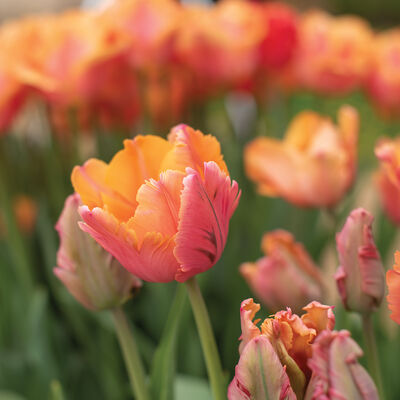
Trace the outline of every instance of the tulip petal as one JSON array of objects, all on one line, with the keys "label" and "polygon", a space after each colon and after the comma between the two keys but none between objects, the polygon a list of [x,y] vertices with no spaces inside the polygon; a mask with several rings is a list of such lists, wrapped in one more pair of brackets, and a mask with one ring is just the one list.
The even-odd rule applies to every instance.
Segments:
[{"label": "tulip petal", "polygon": [[162,164],[162,170],[172,169],[184,172],[189,167],[199,172],[203,176],[204,162],[214,161],[224,173],[228,175],[228,171],[222,155],[219,142],[213,135],[203,135],[201,132],[181,123],[172,129],[168,137],[169,142],[173,143],[174,147],[167,155]]},{"label": "tulip petal", "polygon": [[91,209],[95,207],[102,207],[103,203],[101,195],[101,191],[105,190],[105,177],[107,164],[100,160],[96,159],[88,159],[82,167],[78,166],[74,167],[71,176],[72,184],[75,190],[80,196],[83,204],[85,204]]},{"label": "tulip petal", "polygon": [[91,235],[104,249],[110,253],[129,271],[141,279],[152,282],[168,282],[173,280],[178,268],[177,261],[173,255],[174,243],[174,237],[169,237],[165,238],[159,233],[146,233],[139,249],[137,239],[135,232],[124,223],[120,223],[114,216],[99,208],[94,208],[91,212],[87,206],[80,207],[80,213],[85,223],[80,225],[83,230]]},{"label": "tulip petal", "polygon": [[289,379],[287,374],[272,346],[268,339],[264,336],[259,336],[252,339],[247,345],[242,353],[238,364],[235,370],[235,376],[228,388],[228,400],[263,400],[267,399],[272,400],[295,400],[296,397],[290,385]]},{"label": "tulip petal", "polygon": [[168,170],[168,171],[161,173],[158,181],[151,179],[141,186],[138,192],[137,197],[138,206],[134,216],[128,223],[129,228],[134,230],[138,238],[139,243],[141,243],[147,232],[158,232],[167,237],[172,237],[177,233],[178,225],[181,193],[183,186],[184,173],[177,171]]},{"label": "tulip petal", "polygon": [[82,283],[80,279],[79,275],[70,270],[63,268],[57,267],[53,269],[54,273],[60,280],[65,286],[73,297],[90,310],[94,310],[95,308],[92,303],[87,294],[85,288]]},{"label": "tulip petal", "polygon": [[260,330],[256,325],[260,320],[253,320],[256,314],[260,309],[260,305],[256,303],[255,304],[252,298],[242,301],[240,309],[241,329],[242,333],[239,339],[241,342],[239,348],[239,352],[241,353],[247,344],[249,342],[255,337],[261,334]]},{"label": "tulip petal", "polygon": [[387,300],[389,304],[388,306],[392,313],[389,317],[398,324],[400,324],[400,253],[398,250],[395,254],[395,263],[392,270],[387,271],[386,276],[386,280],[388,288],[389,293],[387,297]]},{"label": "tulip petal", "polygon": [[197,171],[187,168],[187,175],[183,181],[184,188],[182,192],[179,216],[179,223],[174,254],[181,265],[175,279],[182,283],[198,273],[206,271],[214,265],[220,257],[227,239],[230,218],[237,207],[240,195],[237,183],[233,181],[220,169],[216,163],[211,161],[204,164],[204,180]]},{"label": "tulip petal", "polygon": [[362,352],[359,346],[352,340],[348,331],[327,331],[321,333],[316,339],[312,346],[313,350],[312,356],[309,360],[308,365],[314,372],[305,397],[306,400],[327,399],[335,399],[339,400],[343,399],[362,400],[378,400],[378,396],[376,388],[372,380],[362,366],[358,364],[358,358],[362,356]]},{"label": "tulip petal", "polygon": [[306,311],[306,314],[302,315],[301,319],[308,327],[316,330],[317,335],[324,330],[333,330],[335,323],[335,317],[333,313],[333,306],[324,305],[314,300],[302,309]]}]

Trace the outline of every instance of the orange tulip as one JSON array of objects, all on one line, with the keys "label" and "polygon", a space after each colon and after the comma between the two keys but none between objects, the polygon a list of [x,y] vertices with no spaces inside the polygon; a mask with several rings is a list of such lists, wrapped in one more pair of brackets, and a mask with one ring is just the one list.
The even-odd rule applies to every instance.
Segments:
[{"label": "orange tulip", "polygon": [[400,324],[400,252],[396,250],[395,257],[395,263],[392,270],[387,271],[386,276],[386,281],[388,288],[388,292],[387,300],[389,304],[389,308],[392,312],[390,318],[398,324]]},{"label": "orange tulip", "polygon": [[380,141],[375,148],[375,154],[380,162],[380,167],[375,176],[375,181],[378,187],[381,199],[385,212],[392,222],[398,225],[400,224],[400,209],[398,205],[400,202],[400,137],[392,140],[386,139]]},{"label": "orange tulip", "polygon": [[320,304],[319,302],[314,301],[302,308],[307,312],[300,317],[293,313],[289,307],[286,311],[280,311],[271,318],[266,318],[261,325],[261,329],[257,326],[258,320],[253,321],[255,315],[260,308],[258,304],[254,303],[252,298],[242,302],[241,311],[241,320],[242,332],[240,348],[240,353],[252,339],[260,335],[266,335],[273,344],[279,339],[284,345],[288,353],[305,373],[308,373],[307,360],[311,355],[311,344],[315,337],[321,332],[326,329],[332,330],[335,323],[335,318],[332,311],[332,307]]},{"label": "orange tulip", "polygon": [[233,87],[249,80],[254,73],[259,55],[259,47],[265,31],[265,24],[260,13],[254,4],[237,0],[227,0],[219,2],[215,7],[195,5],[185,7],[181,22],[177,45],[177,52],[182,62],[193,76],[195,95],[203,98],[224,89]]},{"label": "orange tulip", "polygon": [[299,41],[294,68],[300,84],[307,88],[325,93],[340,93],[347,92],[361,86],[369,71],[371,52],[371,43],[373,39],[373,34],[368,24],[362,19],[350,16],[334,17],[322,11],[312,11],[303,15],[299,25]]},{"label": "orange tulip", "polygon": [[249,143],[245,149],[244,158],[247,175],[258,184],[259,193],[269,196],[280,196],[292,203],[299,206],[320,207],[333,207],[345,194],[353,182],[356,168],[356,150],[358,134],[358,112],[350,106],[342,106],[338,113],[338,126],[336,127],[330,119],[309,111],[302,112],[290,124],[283,141],[265,137],[260,137]]},{"label": "orange tulip", "polygon": [[[262,240],[262,250],[266,256],[253,263],[243,263],[239,270],[257,296],[273,312],[289,307],[296,312],[301,311],[302,306],[313,300],[320,300],[322,295],[322,278],[321,273],[301,244],[296,242],[293,237],[289,232],[283,230],[279,230],[265,234]],[[295,286],[288,286],[287,282],[296,282]]]},{"label": "orange tulip", "polygon": [[130,126],[138,113],[138,94],[137,79],[127,61],[127,38],[107,21],[103,21],[97,12],[71,11],[58,15],[47,15],[31,17],[4,25],[0,31],[0,42],[4,53],[7,57],[7,64],[12,71],[17,82],[41,95],[50,105],[50,112],[57,122],[62,125],[61,113],[67,121],[71,107],[77,110],[79,123],[87,120],[87,125],[100,122],[104,125],[121,124]]},{"label": "orange tulip", "polygon": [[167,282],[175,279],[182,282],[199,273],[209,269],[218,261],[226,242],[230,218],[238,204],[239,192],[237,182],[231,181],[217,141],[214,137],[202,133],[184,125],[180,125],[171,130],[168,140],[155,136],[140,136],[124,142],[125,148],[117,153],[109,164],[96,159],[89,160],[82,167],[76,166],[72,173],[72,183],[85,205],[80,210],[84,223],[81,227],[89,233],[127,269],[144,281]]},{"label": "orange tulip", "polygon": [[368,93],[372,100],[382,112],[382,114],[400,116],[400,29],[393,29],[382,33],[377,36],[372,46],[372,59],[369,76],[366,82],[366,88]]},{"label": "orange tulip", "polygon": [[128,47],[129,58],[132,65],[145,71],[146,68],[165,63],[173,58],[174,54],[174,43],[178,28],[178,24],[181,17],[181,8],[177,2],[173,0],[119,0],[112,3],[101,11],[99,18],[100,23],[114,27],[115,33],[121,36],[126,40]]},{"label": "orange tulip", "polygon": [[[307,364],[312,354],[312,343],[319,334],[326,330],[330,331],[334,328],[335,318],[332,311],[332,307],[323,305],[315,301],[302,308],[307,312],[300,317],[292,312],[288,307],[286,311],[280,311],[271,317],[265,319],[259,328],[260,319],[254,320],[256,314],[261,307],[251,299],[242,301],[240,310],[242,335],[240,337],[241,342],[239,348],[240,354],[248,361],[240,363],[236,370],[236,375],[230,386],[228,393],[231,399],[243,399],[244,390],[238,390],[238,378],[243,388],[250,390],[249,384],[254,387],[253,378],[258,382],[258,377],[244,378],[247,374],[242,374],[246,371],[240,371],[240,368],[247,369],[246,365],[251,364],[251,358],[247,359],[248,349],[254,347],[254,343],[261,338],[267,341],[269,357],[273,358],[277,356],[289,378],[291,387],[297,395],[303,395],[308,381],[311,375],[311,371]],[[282,387],[287,388],[286,377],[282,382]],[[279,364],[274,367],[281,376]],[[272,355],[269,346],[273,349]],[[269,371],[271,375],[275,371]]]}]

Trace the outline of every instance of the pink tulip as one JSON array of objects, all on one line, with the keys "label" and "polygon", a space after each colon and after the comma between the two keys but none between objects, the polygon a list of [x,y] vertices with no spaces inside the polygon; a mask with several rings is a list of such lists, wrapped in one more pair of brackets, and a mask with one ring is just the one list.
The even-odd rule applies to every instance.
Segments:
[{"label": "pink tulip", "polygon": [[57,265],[54,269],[55,275],[59,278],[74,297],[87,308],[93,310],[100,310],[115,307],[126,301],[131,295],[133,291],[141,286],[141,281],[133,275],[126,271],[110,254],[105,251],[86,233],[81,230],[78,225],[81,219],[77,210],[81,204],[79,196],[75,193],[66,199],[64,208],[58,221],[56,227],[60,237],[60,245],[57,255]]},{"label": "pink tulip", "polygon": [[358,358],[363,355],[362,350],[350,336],[348,331],[334,331],[324,330],[316,339],[312,345],[312,357],[308,360],[308,364],[313,372],[304,400],[379,400],[378,394],[374,383],[366,371],[358,362]]},{"label": "pink tulip", "polygon": [[[295,312],[300,312],[303,306],[313,300],[320,300],[322,295],[322,277],[320,271],[304,248],[300,243],[295,242],[294,238],[289,232],[282,230],[277,230],[264,235],[262,241],[262,248],[265,256],[254,263],[245,263],[241,265],[240,271],[258,298],[273,312],[289,307]],[[288,285],[288,282],[296,282],[296,285]]]},{"label": "pink tulip", "polygon": [[348,310],[355,311],[362,313],[368,312],[378,307],[382,300],[384,293],[384,274],[383,267],[380,256],[373,239],[371,226],[373,221],[373,216],[367,211],[361,208],[352,211],[348,218],[341,232],[336,235],[337,248],[339,255],[340,265],[335,275],[339,292],[344,305]]}]

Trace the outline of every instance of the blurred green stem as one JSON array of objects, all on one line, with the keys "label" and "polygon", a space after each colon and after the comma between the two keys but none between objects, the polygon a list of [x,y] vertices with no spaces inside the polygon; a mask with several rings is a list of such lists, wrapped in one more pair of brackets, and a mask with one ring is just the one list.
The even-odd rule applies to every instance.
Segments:
[{"label": "blurred green stem", "polygon": [[188,292],[198,330],[206,363],[212,391],[215,400],[226,400],[226,388],[224,382],[225,382],[220,359],[211,324],[205,303],[196,279],[197,278],[193,277],[185,282]]},{"label": "blurred green stem", "polygon": [[112,310],[115,326],[125,362],[128,372],[133,392],[136,400],[150,400],[150,398],[146,384],[146,379],[144,370],[139,353],[125,314],[122,308],[119,307]]},{"label": "blurred green stem", "polygon": [[374,329],[372,321],[371,314],[365,314],[362,316],[363,332],[365,345],[364,345],[367,358],[368,368],[377,386],[379,394],[379,399],[384,400],[385,398],[383,388],[383,384],[380,366],[375,336]]}]

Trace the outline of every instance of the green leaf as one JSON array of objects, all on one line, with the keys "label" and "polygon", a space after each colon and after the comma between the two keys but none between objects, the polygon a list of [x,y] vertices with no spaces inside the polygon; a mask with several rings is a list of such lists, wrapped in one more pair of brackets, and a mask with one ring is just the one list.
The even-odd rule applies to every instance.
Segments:
[{"label": "green leaf", "polygon": [[25,400],[25,397],[22,396],[14,392],[8,391],[0,391],[0,400]]},{"label": "green leaf", "polygon": [[174,300],[169,313],[161,341],[155,353],[153,361],[153,366],[151,374],[151,387],[152,397],[159,400],[174,400],[174,378],[176,367],[176,346],[178,329],[184,307],[186,303],[186,293],[184,285],[178,284]]},{"label": "green leaf", "polygon": [[212,396],[208,382],[206,380],[189,376],[180,375],[176,380],[175,387],[176,395],[175,400],[188,400],[186,399],[195,400],[212,400]]}]

